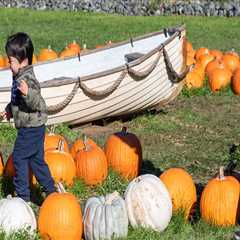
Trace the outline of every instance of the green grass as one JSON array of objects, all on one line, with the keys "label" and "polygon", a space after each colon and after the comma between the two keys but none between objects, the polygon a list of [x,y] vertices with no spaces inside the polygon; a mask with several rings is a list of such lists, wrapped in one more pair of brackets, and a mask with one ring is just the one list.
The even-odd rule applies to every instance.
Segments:
[{"label": "green grass", "polygon": [[10,9],[2,8],[0,11],[1,26],[0,33],[0,52],[4,50],[4,46],[7,36],[18,31],[23,31],[29,33],[33,40],[37,53],[40,49],[51,45],[55,50],[59,51],[63,49],[65,45],[74,39],[82,45],[87,42],[88,48],[93,48],[98,44],[102,44],[109,40],[114,42],[128,39],[135,36],[154,31],[158,31],[164,27],[179,25],[185,22],[187,29],[187,34],[189,39],[193,44],[195,48],[202,46],[210,48],[217,48],[221,50],[229,50],[233,48],[240,52],[240,43],[238,39],[240,38],[239,25],[239,17],[232,18],[204,17],[167,16],[153,17],[134,17],[130,16],[126,17],[114,15],[59,11],[55,12],[43,11],[37,11],[22,9]]},{"label": "green grass", "polygon": [[[115,121],[108,125],[109,131],[105,133],[94,133],[88,135],[103,147],[105,141],[110,133],[121,129],[123,123],[140,138],[143,148],[143,167],[141,173],[150,173],[159,176],[162,171],[170,167],[178,166],[183,167],[192,175],[195,182],[198,186],[204,185],[218,170],[219,166],[227,164],[229,146],[235,142],[240,142],[239,114],[239,97],[233,95],[229,87],[216,94],[212,94],[207,85],[203,89],[191,91],[184,89],[178,98],[160,112],[148,111],[143,114],[134,115],[126,121]],[[42,48],[50,44],[55,50],[60,51],[66,44],[74,39],[82,44],[86,42],[89,48],[93,48],[97,44],[101,44],[109,40],[116,41],[124,40],[129,38],[178,24],[185,23],[187,27],[187,35],[195,48],[202,46],[210,48],[217,48],[224,51],[233,48],[240,52],[240,40],[239,22],[240,18],[192,17],[175,16],[169,17],[125,17],[114,15],[57,11],[59,12],[37,11],[18,9],[0,9],[1,26],[0,31],[0,52],[4,52],[4,44],[8,35],[18,31],[28,32],[32,37],[37,53]],[[231,239],[234,228],[222,228],[210,226],[200,219],[198,208],[194,221],[185,223],[180,214],[174,215],[166,231],[160,233],[142,228],[136,229],[129,228],[128,239],[134,240],[149,239],[159,240],[166,239],[194,239],[204,240]],[[106,194],[116,190],[123,194],[128,183],[111,170],[109,176],[102,186],[88,187],[80,180],[76,180],[73,186],[67,189],[79,198],[82,207],[89,196]],[[12,150],[17,131],[7,124],[0,124],[0,148],[5,161]],[[57,126],[56,132],[65,136],[71,146],[74,139],[84,136],[84,129],[70,130],[66,124]],[[0,180],[0,197],[6,197],[7,193],[13,191],[11,182]],[[26,233],[18,233],[8,239],[29,239]],[[34,193],[36,198],[41,201],[41,189],[36,189]],[[7,239],[4,233],[0,233],[0,239]]]},{"label": "green grass", "polygon": [[20,230],[18,231],[17,231],[7,235],[5,232],[1,231],[0,232],[0,240],[30,240],[28,239],[34,240],[38,240],[42,239],[40,237],[37,233],[35,234],[30,235],[27,230]]}]

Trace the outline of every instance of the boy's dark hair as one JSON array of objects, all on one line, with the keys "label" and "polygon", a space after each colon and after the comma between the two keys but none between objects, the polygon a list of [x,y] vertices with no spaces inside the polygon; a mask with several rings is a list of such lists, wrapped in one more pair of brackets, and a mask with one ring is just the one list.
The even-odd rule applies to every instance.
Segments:
[{"label": "boy's dark hair", "polygon": [[6,52],[7,56],[11,56],[16,58],[20,63],[25,59],[27,58],[30,66],[32,64],[32,60],[34,49],[32,42],[30,38],[27,34],[22,32],[19,32],[15,34],[8,37],[5,47]]}]

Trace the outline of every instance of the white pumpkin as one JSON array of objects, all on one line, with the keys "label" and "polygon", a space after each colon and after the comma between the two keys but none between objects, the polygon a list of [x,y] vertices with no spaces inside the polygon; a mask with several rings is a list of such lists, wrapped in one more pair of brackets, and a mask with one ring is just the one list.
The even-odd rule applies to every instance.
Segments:
[{"label": "white pumpkin", "polygon": [[128,232],[128,219],[126,207],[125,202],[119,194],[118,192],[114,192],[114,193],[106,195],[107,196],[93,197],[89,198],[86,203],[84,213],[84,232],[86,240],[99,240],[104,239],[108,240],[114,238],[112,237],[118,238],[122,237],[126,237]]},{"label": "white pumpkin", "polygon": [[134,227],[143,226],[141,227],[151,228],[159,232],[164,230],[168,225],[172,216],[172,202],[169,193],[167,189],[161,180],[157,177],[153,175],[149,174],[145,174],[138,177],[131,181],[128,186],[125,192],[125,201],[129,218],[130,224]]},{"label": "white pumpkin", "polygon": [[2,229],[7,233],[5,234],[9,234],[12,232],[17,231],[22,229],[29,230],[30,234],[31,233],[37,228],[36,219],[34,213],[30,206],[22,199],[17,197],[11,197],[10,195],[5,198],[0,200],[0,225]]}]

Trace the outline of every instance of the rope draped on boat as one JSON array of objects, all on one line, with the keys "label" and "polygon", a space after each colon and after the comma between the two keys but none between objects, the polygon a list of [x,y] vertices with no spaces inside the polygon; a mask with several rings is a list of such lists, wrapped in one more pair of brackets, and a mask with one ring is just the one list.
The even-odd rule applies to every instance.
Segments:
[{"label": "rope draped on boat", "polygon": [[80,77],[78,77],[76,82],[70,94],[61,102],[57,104],[53,105],[47,107],[47,114],[51,115],[55,114],[63,110],[71,101],[76,94],[80,87],[85,94],[90,95],[97,97],[102,97],[107,95],[111,93],[117,89],[126,75],[129,74],[133,79],[137,80],[141,80],[147,77],[156,67],[159,61],[161,56],[163,55],[167,71],[170,76],[172,82],[177,83],[181,82],[186,76],[189,71],[189,67],[186,66],[186,52],[185,54],[186,49],[185,44],[186,42],[184,38],[183,51],[183,65],[185,68],[181,73],[177,73],[174,69],[164,45],[159,49],[158,55],[154,61],[148,69],[141,71],[137,71],[129,67],[127,63],[125,64],[125,68],[120,75],[116,80],[113,85],[104,90],[98,91],[91,89],[84,83]]},{"label": "rope draped on boat", "polygon": [[80,77],[77,78],[78,80],[75,84],[70,94],[61,102],[57,104],[53,105],[47,107],[47,111],[48,115],[52,115],[57,113],[63,110],[71,101],[76,94],[79,88],[88,95],[93,95],[91,96],[99,97],[104,96],[111,93],[116,90],[118,86],[119,86],[126,75],[128,74],[135,79],[138,78],[142,79],[146,77],[154,70],[157,65],[162,54],[159,50],[159,52],[157,58],[156,58],[151,66],[143,72],[137,71],[131,68],[126,63],[126,69],[123,70],[120,75],[116,80],[113,85],[104,90],[100,91],[93,90],[88,87],[87,86],[82,80]]},{"label": "rope draped on boat", "polygon": [[72,90],[68,96],[61,102],[57,104],[53,105],[47,106],[47,113],[48,115],[52,115],[57,113],[64,109],[71,101],[76,94],[78,90],[79,86],[79,82],[76,82],[74,85],[73,89]]},{"label": "rope draped on boat", "polygon": [[162,54],[159,50],[158,55],[152,64],[147,70],[143,71],[137,71],[129,67],[128,63],[126,63],[127,70],[130,76],[135,79],[140,79],[140,80],[146,77],[154,70],[158,63]]},{"label": "rope draped on boat", "polygon": [[181,82],[186,76],[189,71],[189,67],[184,64],[186,66],[184,70],[180,73],[177,73],[174,69],[171,62],[167,52],[165,48],[163,46],[163,53],[164,59],[168,73],[170,74],[172,82],[177,83]]},{"label": "rope draped on boat", "polygon": [[124,70],[117,79],[112,86],[109,87],[104,90],[100,91],[93,90],[87,87],[81,79],[82,78],[78,77],[79,81],[79,86],[83,91],[89,95],[96,96],[104,96],[113,92],[120,84],[126,75],[127,74],[127,70]]}]

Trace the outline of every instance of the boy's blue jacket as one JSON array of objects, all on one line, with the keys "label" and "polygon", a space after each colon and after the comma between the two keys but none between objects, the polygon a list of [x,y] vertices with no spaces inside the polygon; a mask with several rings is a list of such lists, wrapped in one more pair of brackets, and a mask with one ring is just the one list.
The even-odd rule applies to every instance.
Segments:
[{"label": "boy's blue jacket", "polygon": [[[19,73],[13,78],[13,82],[11,92],[11,101],[6,107],[6,111],[10,113],[13,117],[16,128],[27,127],[37,127],[42,125],[46,123],[47,119],[47,109],[46,104],[41,94],[40,89],[40,85],[35,76],[32,66],[28,66],[20,70]],[[28,84],[28,93],[25,97],[18,89],[19,83],[23,80]]]}]

